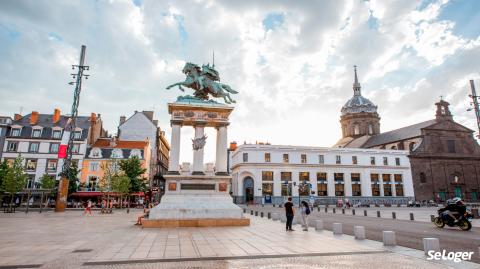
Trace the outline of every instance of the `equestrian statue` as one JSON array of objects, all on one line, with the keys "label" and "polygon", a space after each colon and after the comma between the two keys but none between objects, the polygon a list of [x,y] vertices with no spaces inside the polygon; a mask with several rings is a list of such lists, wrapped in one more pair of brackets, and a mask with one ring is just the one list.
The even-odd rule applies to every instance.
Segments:
[{"label": "equestrian statue", "polygon": [[216,98],[223,98],[226,104],[236,103],[231,97],[230,94],[237,94],[238,92],[234,90],[229,86],[220,82],[219,72],[214,69],[214,65],[210,66],[209,64],[200,66],[189,62],[187,62],[184,67],[182,71],[186,76],[185,81],[176,83],[171,85],[166,88],[167,90],[173,87],[177,86],[182,92],[184,89],[182,86],[190,88],[194,90],[194,95],[197,99],[204,100],[209,100],[209,95]]}]

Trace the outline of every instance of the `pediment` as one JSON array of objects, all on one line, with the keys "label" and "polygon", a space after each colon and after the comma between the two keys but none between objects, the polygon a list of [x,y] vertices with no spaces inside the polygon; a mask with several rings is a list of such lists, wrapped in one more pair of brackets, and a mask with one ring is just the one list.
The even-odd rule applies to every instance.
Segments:
[{"label": "pediment", "polygon": [[464,132],[473,133],[474,131],[460,124],[453,121],[445,120],[433,124],[429,126],[422,128],[425,129],[446,130],[451,131],[455,131]]}]

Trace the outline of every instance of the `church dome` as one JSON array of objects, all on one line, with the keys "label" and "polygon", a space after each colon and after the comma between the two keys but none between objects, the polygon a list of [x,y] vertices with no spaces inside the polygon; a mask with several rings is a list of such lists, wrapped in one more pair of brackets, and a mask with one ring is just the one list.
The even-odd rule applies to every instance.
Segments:
[{"label": "church dome", "polygon": [[341,110],[341,115],[360,113],[364,112],[369,113],[377,113],[377,106],[370,101],[370,100],[366,98],[361,95],[361,87],[358,81],[356,66],[355,67],[355,80],[353,84],[354,96],[345,103]]}]

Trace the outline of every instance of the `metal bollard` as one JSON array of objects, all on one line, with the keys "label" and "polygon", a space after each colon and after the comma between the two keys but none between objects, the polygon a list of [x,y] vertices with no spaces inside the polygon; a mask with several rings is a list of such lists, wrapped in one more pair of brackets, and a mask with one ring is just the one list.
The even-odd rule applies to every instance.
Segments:
[{"label": "metal bollard", "polygon": [[316,220],[315,223],[315,230],[320,231],[318,230],[323,230],[323,221],[321,220]]},{"label": "metal bollard", "polygon": [[377,211],[377,217],[380,218],[380,211]]},{"label": "metal bollard", "polygon": [[334,208],[332,209],[334,214],[336,213],[336,209]]},{"label": "metal bollard", "polygon": [[396,213],[394,212],[392,212],[392,219],[396,219]]},{"label": "metal bollard", "polygon": [[325,213],[328,213],[328,207],[325,207]]},{"label": "metal bollard", "polygon": [[273,207],[275,207],[275,204],[273,204]]},{"label": "metal bollard", "polygon": [[339,235],[343,234],[342,227],[342,223],[333,223],[332,226],[333,234],[338,235]]},{"label": "metal bollard", "polygon": [[352,209],[352,215],[355,215],[355,209]]},{"label": "metal bollard", "polygon": [[354,226],[354,231],[355,239],[360,240],[362,240],[366,238],[365,235],[365,227],[363,226]]},{"label": "metal bollard", "polygon": [[255,211],[255,216],[258,216],[258,211]]},{"label": "metal bollard", "polygon": [[244,207],[243,209],[243,213],[246,213],[246,209]]},{"label": "metal bollard", "polygon": [[396,246],[396,243],[395,232],[391,231],[383,231],[383,245],[386,246]]},{"label": "metal bollard", "polygon": [[253,215],[253,210],[252,211],[251,209],[250,214]]},{"label": "metal bollard", "polygon": [[412,213],[410,213],[410,220],[412,220],[413,222],[414,218],[414,214]]},{"label": "metal bollard", "polygon": [[430,215],[431,222],[434,222],[435,216],[434,215]]},{"label": "metal bollard", "polygon": [[271,219],[271,213],[269,211],[267,214],[267,219]]},{"label": "metal bollard", "polygon": [[439,238],[423,238],[423,246],[425,255],[427,255],[428,252],[434,250],[432,251],[440,252]]},{"label": "metal bollard", "polygon": [[345,210],[346,209],[342,208],[342,214],[345,214]]},{"label": "metal bollard", "polygon": [[320,206],[317,207],[317,212],[320,212]]},{"label": "metal bollard", "polygon": [[364,216],[367,216],[367,210],[364,210]]},{"label": "metal bollard", "polygon": [[260,212],[260,217],[263,218],[264,216],[264,212]]}]

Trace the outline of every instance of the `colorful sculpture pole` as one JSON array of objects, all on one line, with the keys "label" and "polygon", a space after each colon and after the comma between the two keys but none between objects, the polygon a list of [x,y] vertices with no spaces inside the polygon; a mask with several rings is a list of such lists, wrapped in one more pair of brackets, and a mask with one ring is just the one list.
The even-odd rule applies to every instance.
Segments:
[{"label": "colorful sculpture pole", "polygon": [[64,212],[67,204],[68,189],[69,181],[76,178],[70,178],[78,175],[72,175],[71,170],[73,144],[76,124],[76,120],[78,112],[79,101],[82,83],[82,79],[84,75],[87,80],[89,75],[83,74],[84,70],[89,70],[89,66],[84,66],[86,45],[82,45],[81,50],[79,65],[72,65],[72,69],[78,68],[78,72],[70,75],[77,81],[68,83],[71,85],[75,85],[74,98],[71,111],[71,116],[68,120],[62,136],[61,144],[59,148],[58,159],[64,159],[58,191],[55,212]]}]

